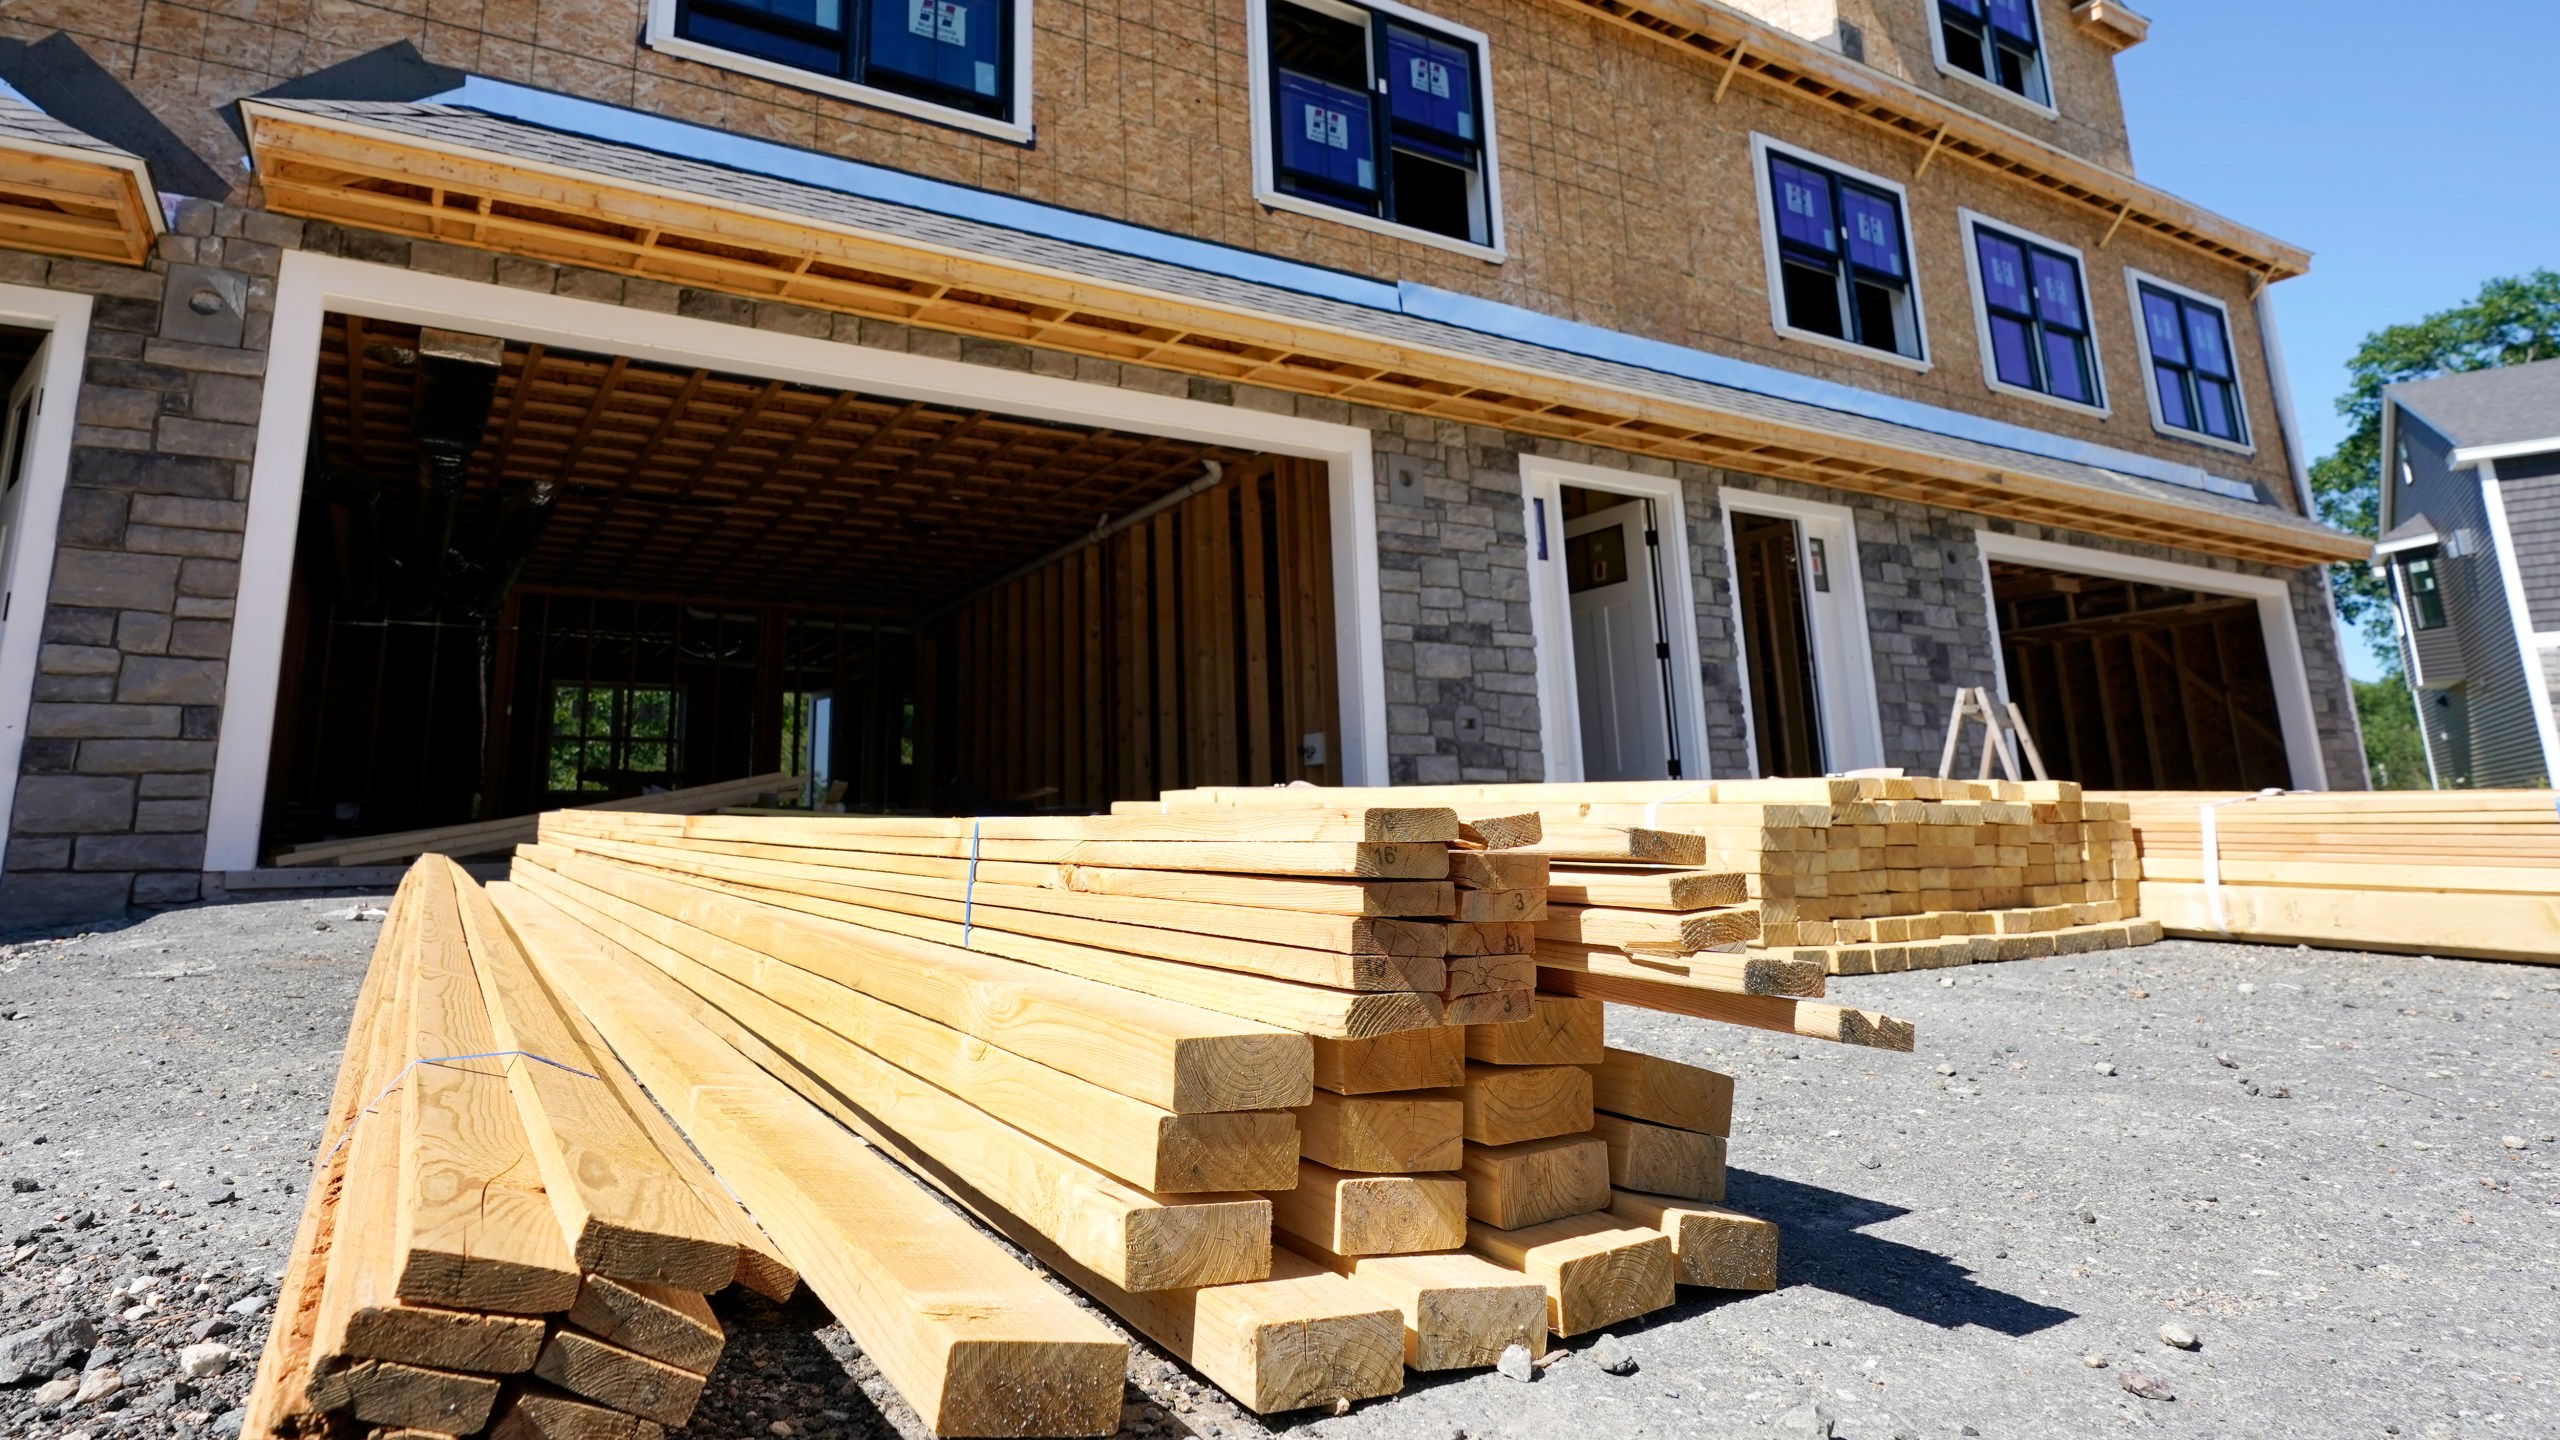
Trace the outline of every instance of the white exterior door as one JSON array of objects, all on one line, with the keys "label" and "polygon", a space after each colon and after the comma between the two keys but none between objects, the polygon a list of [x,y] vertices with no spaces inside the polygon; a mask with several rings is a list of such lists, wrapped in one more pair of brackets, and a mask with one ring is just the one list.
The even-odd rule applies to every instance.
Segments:
[{"label": "white exterior door", "polygon": [[[52,341],[48,337],[27,361],[0,411],[0,593],[6,593],[14,582],[15,558],[13,546],[26,493],[25,479],[37,416],[38,399]],[[31,606],[29,612],[40,617],[42,606]]]},{"label": "white exterior door", "polygon": [[1584,776],[1588,780],[1662,779],[1679,775],[1669,739],[1666,662],[1663,654],[1657,579],[1648,542],[1648,503],[1638,499],[1583,516],[1564,525],[1564,549]]}]

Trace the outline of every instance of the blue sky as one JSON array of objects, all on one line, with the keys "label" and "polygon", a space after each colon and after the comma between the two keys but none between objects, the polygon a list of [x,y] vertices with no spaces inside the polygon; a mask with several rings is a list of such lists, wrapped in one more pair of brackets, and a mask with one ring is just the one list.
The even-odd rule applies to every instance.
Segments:
[{"label": "blue sky", "polygon": [[[2344,365],[2367,332],[2461,302],[2492,277],[2560,266],[2560,144],[2544,116],[2560,79],[2560,7],[2549,0],[2439,0],[2423,5],[2354,0],[2137,0],[2154,22],[2150,39],[2119,60],[2138,174],[2148,182],[2314,251],[2313,271],[2274,291],[2299,413],[2314,456],[2332,447],[2345,430],[2333,407],[2345,385]],[[2359,675],[2376,673],[2360,642],[2349,645]]]}]

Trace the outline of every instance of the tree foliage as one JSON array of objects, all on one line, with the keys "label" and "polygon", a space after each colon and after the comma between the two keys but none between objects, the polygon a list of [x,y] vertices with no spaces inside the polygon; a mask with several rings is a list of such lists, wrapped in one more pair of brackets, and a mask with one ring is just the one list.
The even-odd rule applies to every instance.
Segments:
[{"label": "tree foliage", "polygon": [[[2379,450],[2383,389],[2395,383],[2560,357],[2560,273],[2545,268],[2524,276],[2490,280],[2471,300],[2407,324],[2389,326],[2367,336],[2347,366],[2351,387],[2337,402],[2337,411],[2351,423],[2348,436],[2310,469],[2320,519],[2368,538],[2377,535],[2384,459]],[[2341,618],[2359,630],[2389,666],[2398,667],[2386,589],[2362,563],[2333,567],[2332,586]]]},{"label": "tree foliage", "polygon": [[2387,676],[2375,681],[2351,681],[2363,738],[2370,789],[2429,789],[2431,779],[2410,691],[2401,679]]}]

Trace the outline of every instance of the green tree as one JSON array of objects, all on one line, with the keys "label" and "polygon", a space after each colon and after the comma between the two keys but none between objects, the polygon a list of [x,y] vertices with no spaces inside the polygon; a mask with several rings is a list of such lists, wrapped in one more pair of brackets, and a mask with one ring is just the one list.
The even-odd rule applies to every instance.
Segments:
[{"label": "green tree", "polygon": [[2374,789],[2429,789],[2430,774],[2409,689],[2397,675],[2371,681],[2357,680],[2352,683],[2364,743],[2369,785]]},{"label": "green tree", "polygon": [[[2350,387],[2336,408],[2352,424],[2348,437],[2311,467],[2311,480],[2320,519],[2368,538],[2377,534],[2384,457],[2380,454],[2381,394],[2387,385],[2447,374],[2489,369],[2560,356],[2560,274],[2545,268],[2524,276],[2490,280],[2471,300],[2408,324],[2390,326],[2368,335],[2348,364]],[[2357,629],[2394,673],[2399,665],[2385,586],[2361,563],[2332,567],[2332,586],[2342,620]]]}]

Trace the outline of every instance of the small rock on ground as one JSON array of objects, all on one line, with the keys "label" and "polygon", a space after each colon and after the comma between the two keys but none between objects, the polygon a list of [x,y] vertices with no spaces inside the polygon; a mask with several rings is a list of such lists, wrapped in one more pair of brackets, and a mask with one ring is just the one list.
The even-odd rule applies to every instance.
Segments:
[{"label": "small rock on ground", "polygon": [[2173,1401],[2176,1397],[2173,1389],[2165,1378],[2140,1370],[2130,1368],[2119,1372],[2119,1385],[2125,1392],[2139,1398],[2157,1401]]},{"label": "small rock on ground", "polygon": [[1786,1413],[1777,1424],[1779,1433],[1793,1440],[1833,1440],[1835,1421],[1829,1412],[1819,1405],[1809,1402]]},{"label": "small rock on ground", "polygon": [[1613,1335],[1604,1335],[1591,1347],[1590,1356],[1594,1364],[1605,1373],[1618,1376],[1634,1374],[1639,1367],[1635,1356],[1623,1342]]},{"label": "small rock on ground", "polygon": [[2181,1350],[2194,1350],[2200,1347],[2200,1338],[2191,1328],[2176,1322],[2162,1324],[2158,1331],[2158,1337],[2164,1345]]},{"label": "small rock on ground", "polygon": [[1504,1376],[1515,1381],[1526,1383],[1534,1378],[1536,1371],[1530,1352],[1525,1345],[1514,1344],[1505,1348],[1497,1360],[1496,1369]]}]

